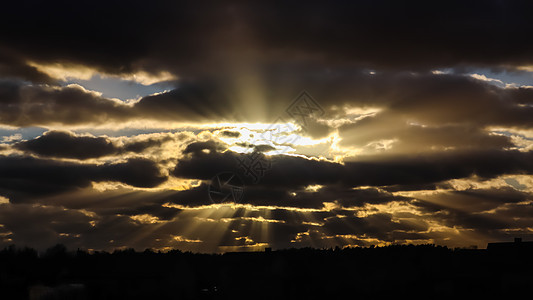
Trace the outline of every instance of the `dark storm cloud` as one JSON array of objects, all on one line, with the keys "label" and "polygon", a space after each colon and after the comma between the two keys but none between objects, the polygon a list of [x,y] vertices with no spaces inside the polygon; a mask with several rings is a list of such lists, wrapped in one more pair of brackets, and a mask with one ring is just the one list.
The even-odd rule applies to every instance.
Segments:
[{"label": "dark storm cloud", "polygon": [[[102,192],[90,189],[78,190],[53,196],[46,197],[45,200],[33,199],[34,202],[41,203],[53,206],[59,206],[75,210],[84,209],[93,212],[98,216],[111,216],[119,214],[129,216],[148,214],[156,217],[162,220],[170,220],[181,211],[181,209],[163,206],[163,204],[170,202],[176,192],[174,191],[163,191],[149,192],[142,190],[134,190],[122,187]],[[196,198],[203,198],[200,196],[206,196],[208,192],[195,194]]]},{"label": "dark storm cloud", "polygon": [[[77,85],[71,85],[64,87],[59,87],[43,85],[25,85],[21,82],[0,80],[0,124],[23,127],[38,125],[75,125],[88,124],[99,125],[132,120],[145,119],[179,122],[218,122],[251,121],[244,111],[241,111],[239,105],[231,101],[227,91],[219,85],[213,92],[208,79],[200,83],[190,82],[183,82],[178,89],[160,94],[145,97],[133,105],[127,105],[122,102],[106,98],[94,92],[88,91]],[[273,114],[268,120],[274,120]]]},{"label": "dark storm cloud", "polygon": [[116,146],[111,143],[108,139],[101,137],[76,136],[69,132],[51,131],[52,132],[47,132],[42,136],[32,140],[17,143],[14,147],[17,149],[45,156],[83,159],[99,157],[109,155],[117,152],[118,150]]},{"label": "dark storm cloud", "polygon": [[43,157],[72,158],[81,160],[106,156],[123,154],[128,152],[141,153],[148,148],[161,146],[164,143],[173,139],[169,136],[152,137],[145,139],[134,139],[128,140],[122,145],[118,145],[106,137],[79,136],[67,131],[50,131],[35,139],[16,143],[13,147],[24,152],[36,154]]},{"label": "dark storm cloud", "polygon": [[[146,54],[151,42],[158,39],[159,34],[154,29],[168,24],[163,16],[157,21],[148,17],[152,13],[165,14],[165,10],[157,5],[141,5],[125,6],[118,2],[99,3],[95,2],[80,3],[75,7],[69,6],[67,2],[60,1],[46,2],[36,1],[25,1],[8,5],[2,11],[2,26],[8,26],[1,32],[2,40],[6,43],[4,47],[16,52],[25,58],[40,61],[64,61],[94,66],[103,70],[116,73],[130,71],[134,61]],[[131,22],[137,22],[136,30],[132,30]],[[103,4],[107,9],[101,10]],[[24,40],[18,38],[25,35]]]},{"label": "dark storm cloud", "polygon": [[276,150],[276,148],[272,146],[265,144],[257,145],[253,145],[255,144],[244,142],[246,143],[236,143],[235,145],[240,147],[252,149],[253,152],[259,152],[263,153],[271,151]]},{"label": "dark storm cloud", "polygon": [[[265,96],[269,104],[259,116],[257,107],[247,105],[248,99],[240,99],[231,83],[212,79],[187,82],[173,91],[143,98],[131,108],[137,116],[163,120],[256,122],[272,122],[279,117],[292,120],[285,111],[302,88],[309,88],[317,103],[326,110],[325,119],[344,118],[344,114],[332,110],[333,107],[376,107],[382,110],[376,115],[342,127],[341,132],[356,131],[373,135],[377,130],[406,129],[406,122],[420,123],[431,127],[404,134],[413,140],[412,135],[420,135],[432,142],[431,137],[442,135],[443,143],[450,141],[454,135],[465,140],[471,139],[485,145],[493,146],[504,145],[505,141],[483,136],[484,132],[480,128],[487,126],[507,126],[529,128],[532,124],[533,107],[521,105],[533,100],[533,89],[519,88],[501,88],[464,75],[420,73],[418,74],[385,72],[372,75],[358,71],[341,71],[332,73],[314,70],[308,72],[296,69],[297,74],[287,79],[284,74],[265,74],[264,89],[268,90]],[[323,136],[331,130],[311,119],[306,134]],[[461,128],[467,129],[461,136],[460,132]]]},{"label": "dark storm cloud", "polygon": [[266,4],[261,6],[261,13],[253,19],[257,25],[262,46],[283,45],[281,49],[286,56],[294,51],[327,59],[365,63],[370,66],[381,67],[425,68],[429,66],[447,66],[465,63],[476,64],[518,64],[531,62],[530,50],[533,45],[522,38],[533,31],[526,12],[531,10],[531,3],[524,1],[509,2],[495,1],[421,1],[399,2],[395,1],[345,2],[339,5],[324,7],[324,2],[315,2],[285,4],[284,9],[277,9],[274,5]]},{"label": "dark storm cloud", "polygon": [[220,143],[210,140],[209,141],[203,142],[195,142],[191,143],[184,149],[183,153],[186,154],[192,154],[195,156],[200,156],[204,154],[208,154],[212,152],[217,152],[225,150],[227,147]]},{"label": "dark storm cloud", "polygon": [[19,83],[2,81],[0,84],[0,123],[16,126],[47,125],[56,124],[74,125],[91,123],[95,124],[116,121],[125,120],[133,115],[129,108],[124,104],[104,98],[94,93],[89,92],[78,86],[73,85],[61,88],[57,87],[44,86],[22,85]]},{"label": "dark storm cloud", "polygon": [[531,196],[527,193],[518,191],[510,187],[502,187],[498,188],[475,190],[442,192],[435,195],[424,198],[434,203],[440,203],[445,206],[455,208],[465,212],[479,212],[492,210],[506,204],[518,203],[527,200]]},{"label": "dark storm cloud", "polygon": [[153,161],[138,158],[136,159],[130,159],[124,163],[110,164],[101,168],[99,176],[96,178],[101,181],[105,180],[122,182],[137,187],[153,187],[157,186],[165,181],[166,177],[160,174],[160,169]]},{"label": "dark storm cloud", "polygon": [[326,187],[319,191],[318,197],[325,197],[328,195],[334,196],[330,198],[331,201],[335,201],[343,207],[353,207],[362,206],[366,203],[373,204],[383,204],[394,201],[401,201],[408,200],[408,198],[399,196],[395,196],[388,192],[374,188],[368,188],[356,190],[352,189],[346,189],[339,193],[338,189],[333,187]]},{"label": "dark storm cloud", "polygon": [[527,1],[431,1],[414,1],[406,3],[388,0],[365,2],[342,1],[330,6],[321,1],[311,1],[290,3],[271,1],[265,3],[223,2],[210,1],[206,3],[153,1],[148,4],[136,0],[125,7],[120,1],[90,2],[73,7],[62,1],[43,2],[39,1],[21,1],[8,3],[0,16],[1,36],[4,48],[27,59],[46,62],[65,61],[90,65],[111,73],[127,73],[142,68],[153,71],[169,67],[178,72],[193,74],[200,72],[222,72],[228,68],[227,58],[236,62],[247,58],[248,52],[261,62],[305,60],[325,61],[331,64],[349,62],[370,67],[397,68],[431,68],[466,64],[489,65],[516,65],[532,63],[532,43],[524,37],[530,36],[533,30],[528,17],[533,5]]},{"label": "dark storm cloud", "polygon": [[408,198],[393,195],[389,193],[374,188],[362,189],[358,190],[339,185],[334,185],[326,186],[316,191],[312,191],[304,189],[255,185],[248,185],[244,187],[244,196],[240,203],[247,204],[251,204],[257,206],[271,206],[295,208],[323,209],[326,202],[333,202],[339,205],[341,210],[344,208],[362,207],[366,204],[385,204],[394,201],[399,201],[408,200]]},{"label": "dark storm cloud", "polygon": [[151,137],[146,139],[142,139],[130,141],[128,141],[123,145],[121,149],[119,147],[119,152],[128,152],[141,153],[146,150],[150,148],[157,148],[162,146],[163,144],[172,140],[172,137],[168,136],[161,136],[157,137]]},{"label": "dark storm cloud", "polygon": [[[394,140],[390,152],[401,153],[429,152],[437,150],[452,149],[456,150],[501,149],[513,147],[514,145],[509,137],[501,135],[493,135],[486,131],[476,127],[466,126],[449,126],[449,125],[430,127],[425,127],[403,123],[397,124],[392,117],[380,116],[379,115],[374,118],[369,118],[367,123],[364,119],[360,124],[356,124],[352,126],[344,126],[341,130],[342,136],[346,136],[342,143],[346,145],[364,147],[370,144],[379,147],[379,140]],[[371,131],[377,128],[373,135],[364,133],[365,129]],[[388,128],[379,128],[384,125]]]},{"label": "dark storm cloud", "polygon": [[341,235],[365,235],[387,241],[393,241],[390,234],[395,231],[424,231],[428,228],[426,224],[413,224],[405,221],[395,222],[392,221],[392,215],[383,213],[377,213],[364,218],[354,217],[356,216],[340,218],[337,217],[328,219],[323,228],[325,232],[329,232]]},{"label": "dark storm cloud", "polygon": [[238,114],[239,108],[229,98],[226,91],[216,84],[207,80],[200,83],[194,82],[182,82],[178,88],[169,92],[142,98],[139,102],[135,104],[134,109],[139,115],[156,119],[180,121],[178,120],[183,119],[191,121],[235,120],[239,118]]},{"label": "dark storm cloud", "polygon": [[[317,184],[325,185],[340,184],[347,186],[377,186],[423,184],[429,184],[456,178],[464,178],[473,175],[477,175],[483,178],[491,178],[505,174],[533,174],[533,152],[527,152],[493,150],[485,151],[447,151],[426,155],[380,156],[361,157],[341,164],[324,161],[282,155],[269,157],[272,167],[261,179],[260,184],[291,188]],[[204,153],[180,160],[172,173],[178,177],[208,180],[220,172],[231,171],[244,175],[245,180],[250,180],[239,165],[239,160],[246,162],[252,160],[249,155],[227,151],[223,153],[217,152]]]},{"label": "dark storm cloud", "polygon": [[[340,205],[340,209],[347,208],[361,207],[368,203],[371,204],[383,204],[395,201],[405,201],[410,199],[405,197],[395,196],[387,192],[372,188],[357,190],[340,186],[331,186],[325,187],[315,192],[303,189],[288,189],[285,187],[267,187],[259,185],[245,185],[242,199],[240,199],[239,204],[250,204],[256,206],[291,208],[297,209],[301,208],[308,209],[323,209],[326,202],[334,202]],[[208,181],[196,187],[182,191],[150,192],[135,192],[135,198],[152,199],[147,202],[142,201],[148,206],[147,212],[154,211],[153,215],[161,215],[160,209],[157,208],[157,204],[169,203],[191,208],[209,205],[213,203],[209,198]],[[69,201],[64,199],[80,197],[81,196],[64,196],[57,202],[64,206],[76,208],[78,206],[70,206]],[[137,204],[131,202],[130,209],[139,213],[142,211],[137,208]],[[110,198],[122,198],[108,191]],[[89,201],[84,202],[85,207],[92,207]],[[73,205],[79,205],[79,200],[74,200]],[[253,216],[253,212],[248,212],[247,216]],[[117,203],[122,203],[120,199]],[[283,220],[288,221],[285,217]],[[114,201],[110,199],[110,203]]]},{"label": "dark storm cloud", "polygon": [[432,219],[446,226],[461,229],[465,229],[472,234],[477,234],[491,240],[504,240],[512,238],[513,234],[530,235],[524,228],[532,227],[533,223],[531,216],[531,194],[514,190],[508,186],[498,188],[474,189],[463,191],[446,191],[427,196],[423,196],[411,203],[417,206],[420,211],[425,213]]},{"label": "dark storm cloud", "polygon": [[10,237],[12,239],[11,243],[36,247],[39,249],[45,249],[61,240],[60,233],[77,235],[82,232],[89,231],[91,227],[89,223],[92,218],[78,211],[68,210],[60,207],[23,204],[2,204],[0,211],[0,223],[3,224],[5,229],[13,233]]},{"label": "dark storm cloud", "polygon": [[34,82],[53,84],[57,84],[57,80],[52,78],[48,75],[41,72],[34,67],[27,65],[25,61],[13,53],[7,53],[4,49],[0,48],[0,74],[3,78],[20,79],[27,81]]},{"label": "dark storm cloud", "polygon": [[131,159],[123,163],[98,165],[90,164],[82,164],[24,157],[10,156],[2,156],[0,160],[0,193],[15,201],[22,201],[27,198],[33,198],[46,195],[51,195],[89,186],[92,181],[117,181],[134,186],[143,187],[155,187],[167,179],[160,174],[160,170],[154,162],[143,159]]},{"label": "dark storm cloud", "polygon": [[437,188],[446,189],[452,189],[451,185],[447,183],[440,183],[436,184],[434,183],[431,183],[427,184],[408,184],[404,185],[398,184],[387,186],[380,187],[384,190],[390,192],[406,191],[427,190],[436,190]]},{"label": "dark storm cloud", "polygon": [[518,104],[529,105],[533,104],[533,90],[532,88],[528,88],[520,87],[522,88],[508,89],[507,92],[505,99],[511,101],[513,101]]},{"label": "dark storm cloud", "polygon": [[455,226],[467,229],[473,229],[480,232],[483,232],[499,230],[516,227],[516,223],[509,219],[500,219],[490,214],[474,214],[449,208],[434,215],[434,219],[440,220],[444,224],[451,227]]},{"label": "dark storm cloud", "polygon": [[[352,126],[360,130],[365,129],[365,126],[376,127],[382,130],[396,122],[401,126],[408,120],[427,125],[439,125],[481,126],[498,125],[507,126],[528,127],[532,126],[531,107],[517,106],[515,101],[510,99],[514,93],[514,89],[503,89],[465,76],[449,75],[399,75],[385,74],[381,76],[369,78],[362,83],[368,86],[351,87],[343,92],[344,96],[353,95],[353,99],[345,104],[384,106],[385,110],[374,118],[368,118],[348,127]],[[527,98],[530,93],[523,92],[522,98]]]},{"label": "dark storm cloud", "polygon": [[237,138],[241,136],[241,134],[240,132],[225,130],[220,132],[220,135],[224,137],[235,138]]},{"label": "dark storm cloud", "polygon": [[351,173],[351,180],[356,179],[361,185],[382,185],[435,183],[450,179],[468,177],[472,175],[476,175],[482,178],[491,178],[506,174],[533,173],[532,157],[533,153],[527,152],[492,150],[485,151],[447,151],[434,154],[392,157],[392,158],[381,157],[374,160],[346,162],[346,167]]},{"label": "dark storm cloud", "polygon": [[3,247],[9,244],[26,245],[42,250],[60,242],[70,249],[82,248],[86,249],[90,248],[112,250],[119,247],[134,247],[141,250],[158,243],[154,239],[166,237],[168,239],[170,234],[166,232],[155,232],[144,238],[138,236],[146,230],[152,230],[149,225],[145,225],[134,222],[128,216],[120,215],[97,215],[91,216],[82,211],[62,207],[22,204],[5,204],[0,211],[0,223],[4,225],[3,229],[13,233],[9,237],[11,241],[0,241]]}]

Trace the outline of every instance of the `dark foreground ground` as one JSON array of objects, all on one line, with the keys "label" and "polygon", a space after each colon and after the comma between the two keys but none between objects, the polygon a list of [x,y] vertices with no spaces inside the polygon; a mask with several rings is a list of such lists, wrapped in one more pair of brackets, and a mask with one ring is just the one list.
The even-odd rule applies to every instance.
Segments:
[{"label": "dark foreground ground", "polygon": [[507,298],[530,292],[533,282],[533,253],[529,250],[511,249],[497,252],[484,250],[455,250],[429,245],[419,246],[394,246],[379,248],[359,248],[333,250],[298,249],[268,252],[244,253],[229,253],[222,255],[193,254],[176,251],[164,253],[124,251],[88,254],[81,251],[70,253],[60,246],[49,249],[44,255],[38,255],[33,249],[18,249],[11,247],[0,251],[0,299],[340,299],[347,294],[349,299],[397,298],[407,295],[409,299],[450,299],[466,297],[477,299]]}]

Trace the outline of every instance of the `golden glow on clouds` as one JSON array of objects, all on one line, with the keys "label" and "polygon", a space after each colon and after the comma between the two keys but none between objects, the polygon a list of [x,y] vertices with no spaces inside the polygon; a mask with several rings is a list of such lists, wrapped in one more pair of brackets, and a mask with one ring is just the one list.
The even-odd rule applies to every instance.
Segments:
[{"label": "golden glow on clouds", "polygon": [[515,135],[513,135],[509,138],[511,138],[511,142],[515,145],[514,149],[516,149],[521,152],[528,152],[533,150],[533,140],[531,139],[527,139],[521,136]]},{"label": "golden glow on clouds", "polygon": [[320,227],[324,225],[324,223],[313,222],[307,221],[303,221],[302,224],[307,225],[313,226],[317,226]]},{"label": "golden glow on clouds", "polygon": [[156,74],[152,74],[145,71],[140,71],[133,73],[119,74],[121,75],[102,73],[96,69],[82,65],[67,63],[55,63],[43,64],[35,62],[28,62],[29,65],[35,68],[39,71],[48,75],[53,78],[59,79],[65,81],[69,79],[73,79],[90,80],[93,76],[98,75],[103,78],[115,78],[128,81],[131,81],[145,85],[149,85],[160,82],[175,80],[178,78],[167,71],[161,71]]},{"label": "golden glow on clouds", "polygon": [[418,190],[414,191],[403,191],[393,192],[392,194],[396,196],[408,197],[415,198],[430,196],[437,195],[443,192],[445,192],[448,190]]},{"label": "golden glow on clouds", "polygon": [[393,201],[388,203],[382,204],[373,204],[365,203],[364,207],[348,208],[344,208],[347,210],[351,210],[355,211],[355,216],[362,218],[372,215],[381,213],[392,214],[393,216],[398,215],[410,215],[421,216],[421,213],[417,207],[410,203],[406,201]]},{"label": "golden glow on clouds", "polygon": [[5,225],[1,224],[0,225],[0,241],[5,242],[12,242],[11,236],[13,235],[13,232],[9,231],[6,228],[5,230]]},{"label": "golden glow on clouds", "polygon": [[483,81],[491,83],[497,83],[501,85],[505,85],[503,81],[499,80],[500,79],[489,78],[484,75],[480,74],[470,74],[469,76],[477,80]]},{"label": "golden glow on clouds", "polygon": [[5,197],[1,196],[0,197],[0,206],[1,204],[5,204],[9,203],[9,199]]},{"label": "golden glow on clouds", "polygon": [[309,236],[310,234],[310,232],[308,231],[304,232],[301,232],[297,233],[294,239],[290,241],[292,242],[291,243],[301,242],[304,238],[305,236]]},{"label": "golden glow on clouds", "polygon": [[[523,202],[513,203],[505,203],[499,206],[489,210],[486,210],[479,213],[482,214],[492,214],[494,215],[500,212],[504,212],[510,209],[517,208],[522,208],[527,209],[527,208],[532,206],[533,205],[533,201],[521,201]],[[521,218],[515,218],[515,221],[519,219]]]},{"label": "golden glow on clouds", "polygon": [[172,190],[181,191],[188,190],[192,189],[201,185],[201,180],[185,179],[178,178],[170,176],[168,180],[161,185],[156,188],[159,190]]},{"label": "golden glow on clouds", "polygon": [[[170,152],[175,158],[180,149],[186,147],[186,142],[196,141],[218,140],[226,144],[229,150],[239,153],[248,153],[253,151],[253,146],[267,145],[272,147],[276,150],[265,151],[265,155],[294,154],[300,154],[308,156],[316,156],[335,157],[339,160],[346,155],[347,151],[338,145],[340,138],[336,131],[321,139],[314,139],[301,134],[301,130],[297,127],[284,127],[278,130],[270,128],[279,124],[256,123],[252,124],[238,123],[230,123],[206,125],[184,124],[185,123],[136,120],[131,122],[117,123],[110,123],[89,127],[85,125],[75,126],[48,126],[49,130],[55,130],[83,132],[107,132],[111,134],[119,130],[128,129],[133,130],[137,129],[141,130],[152,129],[176,130],[180,132],[170,133],[160,133],[142,134],[131,137],[108,137],[119,145],[130,141],[154,138],[160,136],[170,136],[172,140],[155,149],[158,156],[163,155],[169,158]],[[229,137],[221,135],[221,131],[232,131],[241,133],[239,137]],[[204,130],[197,134],[192,132],[198,130]],[[142,155],[151,158],[146,152]],[[94,136],[90,134],[82,134],[86,136]],[[106,137],[106,135],[97,135],[101,137]],[[148,154],[151,149],[147,149]]]},{"label": "golden glow on clouds", "polygon": [[[272,123],[262,123],[258,122],[254,123],[240,123],[238,122],[234,123],[224,122],[222,123],[215,123],[205,124],[204,123],[203,128],[210,128],[233,129],[237,130],[242,129],[246,129],[255,131],[259,131],[263,132],[270,129],[272,130]],[[281,126],[282,124],[282,128],[286,126],[297,126],[290,123],[280,123]],[[290,130],[284,130],[287,131],[292,131]]]},{"label": "golden glow on clouds", "polygon": [[179,79],[168,71],[162,71],[156,74],[152,74],[144,71],[139,71],[139,72],[117,76],[118,79],[133,81],[145,85],[151,85],[160,82],[175,80]]},{"label": "golden glow on clouds", "polygon": [[195,219],[207,222],[215,222],[230,223],[232,222],[241,220],[246,221],[250,221],[262,223],[286,223],[286,222],[282,220],[270,219],[266,219],[262,216],[258,216],[260,217],[222,217],[218,219],[208,218],[195,217]]},{"label": "golden glow on clouds", "polygon": [[[275,150],[264,151],[264,155],[299,154],[305,156],[322,156],[340,159],[344,156],[344,152],[338,145],[340,138],[337,132],[333,132],[327,136],[321,139],[316,139],[303,135],[301,128],[291,123],[277,124],[264,124],[260,123],[250,124],[232,124],[226,123],[223,130],[219,130],[214,132],[218,139],[226,143],[231,151],[239,153],[249,153],[254,151],[253,146],[270,146]],[[230,131],[240,133],[239,137],[226,137],[221,134],[222,131]]]},{"label": "golden glow on clouds", "polygon": [[268,151],[264,154],[270,155],[294,152],[293,145],[313,144],[315,142],[308,138],[307,139],[299,134],[301,129],[295,125],[290,123],[277,124],[259,123],[254,124],[222,124],[227,130],[239,132],[240,136],[236,138],[232,137],[226,137],[220,136],[219,138],[230,146],[230,150],[239,153],[248,153],[253,151],[253,148],[239,145],[240,144],[255,146],[259,146],[263,145],[270,146],[276,150]]},{"label": "golden glow on clouds", "polygon": [[189,239],[182,236],[176,235],[172,237],[175,241],[179,242],[192,243],[201,243],[204,241],[197,239]]},{"label": "golden glow on clouds", "polygon": [[310,185],[306,187],[305,186],[305,190],[311,192],[318,192],[318,191],[325,186],[322,185]]},{"label": "golden glow on clouds", "polygon": [[515,68],[518,70],[530,72],[533,72],[533,65],[525,65],[523,66],[519,66]]},{"label": "golden glow on clouds", "polygon": [[271,223],[286,223],[286,222],[282,220],[270,219],[266,219],[262,216],[258,216],[260,217],[241,217],[240,219],[244,220],[248,220],[256,222],[259,222],[264,223],[262,222]]},{"label": "golden glow on clouds", "polygon": [[137,191],[154,192],[170,190],[180,191],[187,190],[191,189],[200,185],[202,181],[198,180],[181,179],[173,177],[169,177],[167,181],[156,187],[147,188],[131,186],[120,182],[113,181],[91,182],[92,188],[93,189],[99,192],[114,191],[124,190]]},{"label": "golden glow on clouds", "polygon": [[289,242],[294,243],[304,243],[309,242],[313,247],[317,247],[318,243],[324,245],[324,243],[330,247],[334,246],[341,244],[345,247],[356,247],[360,243],[382,247],[392,244],[389,242],[383,241],[376,238],[371,238],[364,234],[360,235],[352,234],[342,234],[328,235],[315,229],[309,229],[308,231],[302,232],[297,233],[294,238]]},{"label": "golden glow on clouds", "polygon": [[348,105],[343,107],[344,111],[347,115],[368,116],[373,116],[378,113],[382,111],[383,109],[379,107],[373,107],[369,106],[361,107],[348,106]]},{"label": "golden glow on clouds", "polygon": [[520,191],[529,192],[533,192],[533,175],[524,175],[519,174],[515,175],[505,175],[494,178],[487,180],[481,180],[481,178],[473,176],[469,178],[455,179],[447,181],[453,188],[454,190],[461,191],[472,189],[486,189],[495,188],[510,187]]},{"label": "golden glow on clouds", "polygon": [[399,140],[397,139],[383,139],[381,140],[373,141],[364,146],[367,148],[376,151],[386,151],[392,149],[394,144]]},{"label": "golden glow on clouds", "polygon": [[81,234],[77,234],[63,233],[62,233],[57,234],[62,237],[73,237],[78,238],[82,235]]},{"label": "golden glow on clouds", "polygon": [[336,235],[332,237],[338,238],[342,238],[342,239],[350,241],[350,240],[355,241],[363,241],[369,244],[371,244],[380,247],[386,246],[392,244],[389,242],[382,241],[376,238],[365,237],[367,236],[365,235],[360,236],[358,235]]},{"label": "golden glow on clouds", "polygon": [[332,118],[326,119],[320,119],[319,123],[325,124],[333,128],[337,128],[343,125],[355,123],[369,117],[373,117],[384,109],[380,107],[366,106],[352,106],[346,105],[342,107],[332,106],[331,109],[334,115]]},{"label": "golden glow on clouds", "polygon": [[326,208],[320,209],[306,208],[302,208],[286,206],[267,206],[263,205],[241,204],[231,203],[203,205],[201,206],[188,206],[179,204],[171,203],[165,203],[161,206],[169,208],[174,208],[184,210],[203,210],[225,208],[230,208],[234,210],[241,208],[248,210],[255,211],[264,210],[262,209],[271,210],[281,209],[283,210],[299,212],[315,212],[330,211]]},{"label": "golden glow on clouds", "polygon": [[22,135],[19,133],[17,133],[12,135],[6,136],[2,136],[2,140],[1,138],[0,142],[4,143],[8,143],[21,140],[22,139]]},{"label": "golden glow on clouds", "polygon": [[507,150],[517,150],[523,152],[533,151],[533,130],[529,129],[512,128],[498,127],[489,127],[485,129],[495,135],[510,136],[511,142],[516,146],[511,148]]},{"label": "golden glow on clouds", "polygon": [[80,209],[77,211],[85,215],[86,216],[93,218],[98,218],[98,216],[95,212],[89,211],[85,209]]},{"label": "golden glow on clouds", "polygon": [[50,76],[50,77],[62,80],[66,80],[69,78],[75,78],[85,80],[89,80],[97,71],[93,68],[82,65],[59,63],[42,64],[35,62],[27,62],[28,65],[37,69],[37,70]]},{"label": "golden glow on clouds", "polygon": [[[171,161],[176,158],[188,143],[195,141],[217,140],[226,144],[229,150],[238,153],[249,153],[253,151],[255,146],[270,146],[275,150],[264,151],[264,155],[276,155],[285,154],[300,155],[304,157],[324,157],[341,164],[346,156],[354,156],[362,150],[339,146],[341,138],[336,131],[321,139],[314,139],[304,135],[299,127],[293,125],[276,127],[280,124],[256,123],[228,123],[205,125],[188,124],[173,122],[165,122],[136,120],[131,122],[117,123],[108,123],[91,127],[85,125],[75,126],[48,126],[49,130],[54,130],[84,132],[108,132],[110,136],[116,131],[126,129],[133,130],[137,129],[141,130],[152,129],[179,130],[175,132],[142,134],[131,137],[107,137],[119,146],[129,142],[145,140],[152,138],[168,136],[170,140],[155,148],[145,150],[141,156],[150,159]],[[231,131],[240,133],[240,137],[230,137],[222,135],[221,131]],[[384,142],[374,147],[390,148],[389,144]],[[122,158],[138,156],[140,154],[123,154]],[[91,160],[85,160],[85,162],[102,162],[104,158]],[[76,135],[89,136],[95,136],[87,133]],[[196,134],[192,132],[199,130],[203,130]],[[99,138],[108,136],[100,134]]]},{"label": "golden glow on clouds", "polygon": [[136,215],[130,216],[131,219],[141,224],[153,224],[165,222],[166,221],[161,220],[157,217],[149,214],[139,214],[141,215]]},{"label": "golden glow on clouds", "polygon": [[249,244],[234,246],[219,246],[220,251],[225,252],[244,251],[242,250],[249,251],[263,251],[265,247],[269,247],[269,243],[256,243],[254,244]]}]

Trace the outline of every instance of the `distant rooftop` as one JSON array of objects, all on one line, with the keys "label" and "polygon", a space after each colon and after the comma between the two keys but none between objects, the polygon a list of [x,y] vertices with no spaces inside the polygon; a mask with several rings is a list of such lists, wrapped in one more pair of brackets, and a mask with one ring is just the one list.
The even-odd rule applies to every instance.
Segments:
[{"label": "distant rooftop", "polygon": [[524,242],[521,238],[516,238],[515,237],[514,242],[504,242],[488,243],[487,249],[490,250],[500,250],[519,249],[533,249],[533,241],[528,241]]}]

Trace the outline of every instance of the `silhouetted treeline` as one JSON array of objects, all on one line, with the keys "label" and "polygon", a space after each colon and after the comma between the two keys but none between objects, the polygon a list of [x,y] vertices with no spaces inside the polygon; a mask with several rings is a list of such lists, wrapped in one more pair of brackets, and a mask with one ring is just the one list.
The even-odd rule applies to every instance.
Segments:
[{"label": "silhouetted treeline", "polygon": [[452,249],[431,245],[334,249],[322,250],[306,248],[275,251],[216,254],[196,254],[177,250],[164,253],[150,251],[138,252],[131,250],[89,253],[82,251],[68,252],[64,246],[58,245],[39,255],[35,250],[27,248],[20,249],[12,246],[0,251],[0,299],[340,299],[344,294],[356,299],[407,296],[411,298],[443,299],[468,296],[478,299],[497,296],[506,298],[528,291],[533,281],[533,253],[528,252]]}]

